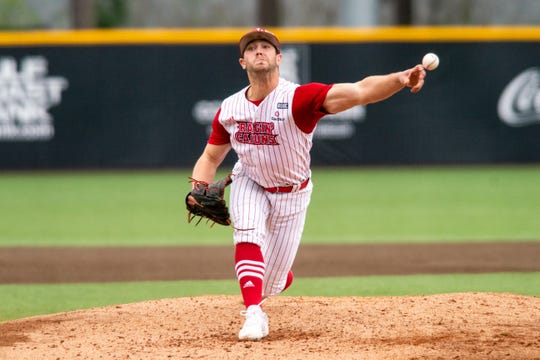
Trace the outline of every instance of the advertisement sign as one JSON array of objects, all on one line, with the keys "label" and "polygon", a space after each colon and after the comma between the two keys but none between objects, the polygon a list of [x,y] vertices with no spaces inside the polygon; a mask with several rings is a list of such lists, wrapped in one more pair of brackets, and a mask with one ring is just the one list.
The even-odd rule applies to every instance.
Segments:
[{"label": "advertisement sign", "polygon": [[[190,44],[155,44],[37,45],[0,47],[0,169],[67,168],[191,167],[203,150],[215,114],[223,99],[247,85],[247,76],[238,64],[238,49],[235,43]],[[356,82],[367,76],[399,71],[419,63],[426,52],[435,52],[441,60],[439,68],[428,73],[424,89],[416,95],[405,90],[380,103],[358,106],[339,114],[324,117],[316,127],[312,157],[313,165],[470,164],[540,162],[540,47],[536,41],[476,41],[340,42],[284,42],[281,76],[297,83],[318,82],[325,83]],[[225,160],[228,165],[236,160],[232,154]]]}]

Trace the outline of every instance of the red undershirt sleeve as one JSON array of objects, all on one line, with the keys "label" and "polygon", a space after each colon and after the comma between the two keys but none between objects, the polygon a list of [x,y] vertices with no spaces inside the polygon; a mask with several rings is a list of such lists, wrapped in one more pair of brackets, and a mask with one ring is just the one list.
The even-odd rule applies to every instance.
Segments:
[{"label": "red undershirt sleeve", "polygon": [[219,121],[219,116],[221,111],[221,107],[217,112],[212,123],[212,131],[208,140],[209,144],[217,145],[221,145],[225,144],[230,143],[230,135],[221,124]]},{"label": "red undershirt sleeve", "polygon": [[317,123],[323,116],[328,114],[323,106],[327,93],[333,85],[318,83],[309,83],[299,86],[295,91],[293,102],[292,112],[296,124],[304,133],[312,133]]}]

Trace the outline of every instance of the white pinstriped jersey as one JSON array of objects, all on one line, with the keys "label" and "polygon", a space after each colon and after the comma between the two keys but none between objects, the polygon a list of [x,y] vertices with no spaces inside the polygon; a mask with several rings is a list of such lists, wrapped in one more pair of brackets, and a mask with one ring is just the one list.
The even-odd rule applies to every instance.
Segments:
[{"label": "white pinstriped jersey", "polygon": [[287,186],[301,183],[311,176],[310,163],[310,150],[312,146],[313,132],[305,133],[297,126],[293,118],[292,109],[293,96],[298,85],[281,78],[278,85],[258,106],[247,100],[245,95],[247,87],[229,97],[223,101],[218,121],[231,136],[231,144],[239,159],[233,173],[244,173],[260,185],[264,187]]}]

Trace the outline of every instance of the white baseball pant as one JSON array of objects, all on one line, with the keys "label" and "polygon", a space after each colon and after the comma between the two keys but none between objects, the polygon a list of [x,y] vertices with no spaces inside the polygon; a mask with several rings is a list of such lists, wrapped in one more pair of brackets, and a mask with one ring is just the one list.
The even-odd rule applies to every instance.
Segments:
[{"label": "white baseball pant", "polygon": [[234,245],[243,242],[258,244],[261,248],[266,267],[265,275],[263,283],[263,296],[271,296],[280,293],[285,286],[288,272],[291,268],[297,253],[305,223],[306,215],[311,196],[313,186],[311,180],[306,188],[295,192],[285,193],[269,193],[248,177],[239,173],[234,178],[230,190],[229,206],[234,228]]}]

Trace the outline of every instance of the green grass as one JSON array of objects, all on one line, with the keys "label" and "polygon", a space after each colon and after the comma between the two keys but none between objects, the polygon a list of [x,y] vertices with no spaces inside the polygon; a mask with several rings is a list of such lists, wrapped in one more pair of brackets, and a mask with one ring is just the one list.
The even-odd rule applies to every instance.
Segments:
[{"label": "green grass", "polygon": [[312,199],[305,239],[313,243],[340,242],[386,242],[487,241],[540,240],[540,223],[537,216],[540,212],[540,167],[482,167],[478,168],[408,168],[326,171],[316,171],[314,175],[316,186]]},{"label": "green grass", "polygon": [[54,313],[110,305],[136,302],[155,299],[213,294],[238,294],[238,286],[234,280],[228,281],[179,281],[169,282],[165,281],[147,282],[92,283],[82,284],[41,284],[19,285],[0,285],[0,292],[2,296],[2,305],[0,309],[0,321],[37,315]]},{"label": "green grass", "polygon": [[[313,173],[315,187],[303,239],[303,243],[414,242],[540,240],[540,185],[540,167],[524,167],[436,168],[368,168],[340,169],[314,168]],[[158,245],[231,244],[231,228],[225,227],[187,224],[184,198],[189,186],[187,179],[189,171],[121,172],[15,172],[0,174],[0,246],[37,246]]]},{"label": "green grass", "polygon": [[[38,315],[119,304],[123,304],[155,299],[205,295],[237,295],[240,299],[237,282],[233,280],[223,281],[187,281],[108,283],[71,284],[15,285],[0,285],[0,292],[2,296],[2,305],[0,309],[0,321]],[[419,295],[460,292],[500,292],[536,296],[540,296],[540,273],[501,273],[497,274],[460,274],[438,275],[381,276],[330,278],[296,278],[292,287],[283,295],[292,296],[386,296]]]},{"label": "green grass", "polygon": [[14,173],[0,176],[0,196],[3,200],[0,206],[0,215],[3,220],[0,224],[0,245],[36,245],[40,246],[59,245],[126,245],[195,243],[195,232],[191,233],[188,239],[183,196],[188,187],[187,174],[171,172],[144,172],[37,173]]},{"label": "green grass", "polygon": [[[302,243],[430,242],[540,241],[540,166],[523,167],[466,167],[314,169],[313,176],[315,187]],[[187,179],[190,171],[120,172],[11,172],[0,174],[0,246],[67,246],[232,244],[231,228],[227,227],[187,224],[184,198],[189,186]],[[239,294],[236,281],[196,281],[29,285],[0,285],[1,301],[0,320],[162,298],[217,294]],[[477,291],[508,292],[526,295],[540,296],[540,273],[498,273],[494,274],[470,274],[297,279],[286,295],[355,296],[385,296]]]}]

